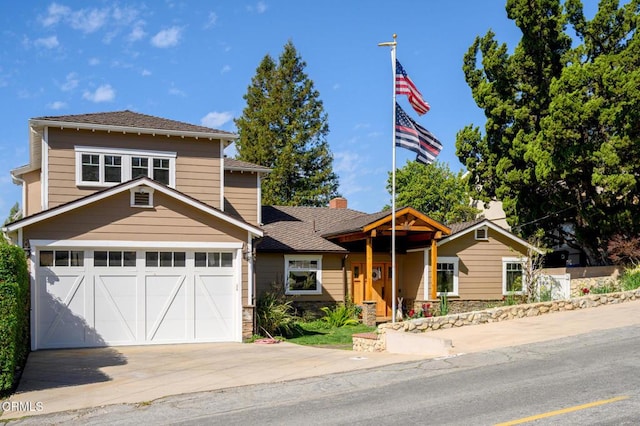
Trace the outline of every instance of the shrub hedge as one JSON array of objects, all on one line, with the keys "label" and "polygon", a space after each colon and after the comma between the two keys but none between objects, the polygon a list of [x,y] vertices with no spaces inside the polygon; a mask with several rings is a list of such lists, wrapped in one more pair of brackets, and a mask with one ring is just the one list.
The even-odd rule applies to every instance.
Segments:
[{"label": "shrub hedge", "polygon": [[29,349],[29,280],[26,260],[24,252],[20,247],[4,244],[0,244],[0,395],[5,395],[12,390],[16,384],[16,372],[24,367]]}]

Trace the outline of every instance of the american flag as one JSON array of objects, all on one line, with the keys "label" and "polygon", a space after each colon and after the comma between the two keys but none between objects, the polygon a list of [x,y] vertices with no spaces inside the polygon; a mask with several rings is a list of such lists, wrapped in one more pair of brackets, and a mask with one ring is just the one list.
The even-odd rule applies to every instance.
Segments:
[{"label": "american flag", "polygon": [[395,89],[397,95],[407,95],[410,103],[414,109],[420,116],[431,110],[429,104],[423,99],[422,95],[408,76],[398,60],[396,60]]},{"label": "american flag", "polygon": [[411,150],[417,153],[416,161],[420,162],[424,164],[429,164],[433,162],[442,149],[442,145],[433,134],[410,118],[396,102],[395,145]]}]

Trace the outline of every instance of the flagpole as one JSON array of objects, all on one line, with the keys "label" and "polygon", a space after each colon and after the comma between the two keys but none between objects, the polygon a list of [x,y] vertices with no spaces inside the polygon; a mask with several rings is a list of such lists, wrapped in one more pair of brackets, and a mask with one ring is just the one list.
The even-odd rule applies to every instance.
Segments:
[{"label": "flagpole", "polygon": [[391,247],[392,269],[392,323],[396,323],[396,312],[397,308],[396,299],[396,220],[395,216],[396,212],[396,151],[395,147],[396,131],[396,90],[395,86],[396,70],[396,58],[397,34],[393,34],[393,42],[387,42],[379,43],[378,46],[391,46],[392,76],[392,86],[393,90],[392,105],[392,213],[391,217],[392,223]]}]

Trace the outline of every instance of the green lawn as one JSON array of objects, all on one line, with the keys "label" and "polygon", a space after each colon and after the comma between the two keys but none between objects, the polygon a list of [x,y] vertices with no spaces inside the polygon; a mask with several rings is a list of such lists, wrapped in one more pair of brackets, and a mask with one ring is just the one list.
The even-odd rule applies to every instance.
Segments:
[{"label": "green lawn", "polygon": [[289,342],[302,345],[307,345],[345,349],[352,349],[352,335],[358,333],[371,332],[376,330],[376,327],[369,327],[361,324],[339,327],[329,328],[319,320],[312,322],[303,322],[299,323],[302,330],[302,335],[289,338],[286,340]]}]

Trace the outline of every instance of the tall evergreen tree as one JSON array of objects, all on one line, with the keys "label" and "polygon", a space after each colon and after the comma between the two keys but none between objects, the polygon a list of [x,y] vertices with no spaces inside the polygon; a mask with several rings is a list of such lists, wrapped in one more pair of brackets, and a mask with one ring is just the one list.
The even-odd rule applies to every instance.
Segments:
[{"label": "tall evergreen tree", "polygon": [[[638,134],[638,91],[640,79],[638,75],[638,0],[632,0],[619,9],[617,0],[601,0],[597,15],[589,22],[585,19],[580,0],[566,0],[562,6],[560,0],[508,0],[506,6],[507,14],[522,31],[522,39],[511,56],[504,44],[499,46],[491,32],[482,38],[478,37],[465,56],[463,69],[474,98],[487,117],[484,135],[477,127],[467,126],[457,134],[457,154],[472,174],[476,196],[488,200],[495,196],[501,201],[512,225],[526,236],[534,234],[537,228],[544,228],[549,243],[566,243],[585,250],[593,263],[605,263],[607,242],[616,226],[636,232],[640,223],[631,212],[639,197],[637,180],[640,157]],[[570,24],[583,43],[573,49],[566,28]]]},{"label": "tall evergreen tree", "polygon": [[259,65],[244,98],[247,103],[242,116],[235,120],[239,135],[236,145],[239,159],[271,168],[272,172],[263,180],[262,201],[264,205],[289,205],[326,206],[331,198],[337,196],[338,179],[333,170],[333,158],[326,139],[329,132],[327,117],[317,90],[304,71],[306,65],[290,40],[285,46],[277,64],[269,55],[265,56]]}]

